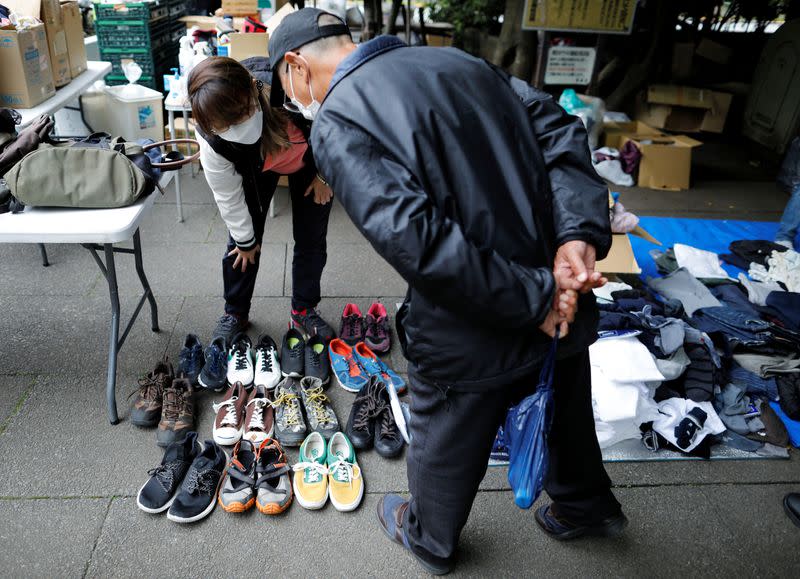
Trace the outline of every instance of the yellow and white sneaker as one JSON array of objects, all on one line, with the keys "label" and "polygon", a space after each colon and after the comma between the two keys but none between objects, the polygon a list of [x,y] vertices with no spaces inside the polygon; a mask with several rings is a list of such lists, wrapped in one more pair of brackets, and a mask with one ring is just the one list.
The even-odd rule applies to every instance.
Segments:
[{"label": "yellow and white sneaker", "polygon": [[346,512],[355,510],[362,500],[364,492],[364,481],[361,470],[357,463],[353,446],[345,435],[341,432],[336,432],[329,441],[327,451],[328,491],[331,502],[338,511]]},{"label": "yellow and white sneaker", "polygon": [[299,453],[299,462],[293,466],[294,474],[294,490],[298,503],[303,507],[310,510],[316,510],[322,508],[327,501],[329,493],[326,462],[327,452],[325,440],[318,432],[312,432],[301,445]]}]

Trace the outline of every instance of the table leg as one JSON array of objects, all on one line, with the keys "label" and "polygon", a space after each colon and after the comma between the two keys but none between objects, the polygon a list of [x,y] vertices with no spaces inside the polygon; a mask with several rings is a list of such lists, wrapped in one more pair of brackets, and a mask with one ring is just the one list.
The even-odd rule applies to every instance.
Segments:
[{"label": "table leg", "polygon": [[142,260],[140,237],[139,229],[137,229],[133,237],[134,253],[135,267],[149,304],[151,312],[151,328],[153,332],[158,332],[159,330],[157,305],[144,271]]},{"label": "table leg", "polygon": [[47,267],[50,265],[49,262],[47,253],[46,248],[44,244],[38,244],[39,246],[40,251],[42,259],[42,263],[43,267]]},{"label": "table leg", "polygon": [[[181,191],[180,176],[180,170],[177,170],[175,177],[176,203],[178,214],[178,222],[183,222]],[[177,139],[175,124],[175,114],[173,110],[168,110],[168,122],[171,139]],[[178,150],[178,146],[173,145],[171,150]],[[184,119],[185,121],[185,114]]]},{"label": "table leg", "polygon": [[115,265],[114,249],[112,244],[104,244],[105,260],[105,276],[108,284],[112,309],[111,326],[109,345],[107,384],[106,394],[109,420],[112,425],[118,424],[119,420],[117,412],[115,392],[116,380],[116,372],[119,343],[120,306]]}]

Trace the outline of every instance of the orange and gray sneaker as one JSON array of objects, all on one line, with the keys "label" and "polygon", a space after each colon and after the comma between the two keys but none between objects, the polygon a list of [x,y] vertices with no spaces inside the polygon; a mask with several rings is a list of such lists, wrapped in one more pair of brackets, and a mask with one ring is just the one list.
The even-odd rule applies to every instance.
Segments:
[{"label": "orange and gray sneaker", "polygon": [[330,342],[328,349],[331,363],[331,367],[336,378],[337,383],[344,389],[351,392],[359,392],[363,386],[367,383],[369,376],[359,362],[353,348],[340,339],[335,339]]},{"label": "orange and gray sneaker", "polygon": [[292,501],[292,488],[289,475],[291,469],[288,464],[286,456],[280,444],[275,440],[267,438],[261,444],[258,450],[256,462],[254,490],[256,494],[256,506],[261,513],[268,515],[277,515],[287,510]]},{"label": "orange and gray sneaker", "polygon": [[156,435],[157,446],[165,447],[172,443],[183,439],[188,432],[194,430],[194,403],[193,398],[194,392],[189,379],[182,377],[173,380],[171,385],[164,389],[162,412]]},{"label": "orange and gray sneaker", "polygon": [[328,470],[326,465],[327,449],[324,438],[317,432],[312,432],[301,445],[299,453],[299,462],[293,466],[294,474],[294,490],[298,501],[302,507],[311,510],[317,510],[324,506],[328,498]]},{"label": "orange and gray sneaker", "polygon": [[355,510],[362,500],[364,492],[364,481],[361,470],[356,460],[355,452],[351,443],[342,432],[337,432],[329,441],[327,451],[328,485],[329,496],[332,504],[339,511],[346,512]]},{"label": "orange and gray sneaker", "polygon": [[128,397],[137,394],[132,406],[130,417],[131,424],[141,427],[151,427],[157,425],[161,418],[164,389],[172,383],[174,376],[173,368],[166,358],[155,365],[154,370],[138,381],[139,388]]},{"label": "orange and gray sneaker", "polygon": [[232,457],[220,489],[218,501],[220,505],[226,512],[239,513],[249,510],[255,503],[254,485],[255,481],[256,452],[252,442],[243,439],[238,442],[234,448]]}]

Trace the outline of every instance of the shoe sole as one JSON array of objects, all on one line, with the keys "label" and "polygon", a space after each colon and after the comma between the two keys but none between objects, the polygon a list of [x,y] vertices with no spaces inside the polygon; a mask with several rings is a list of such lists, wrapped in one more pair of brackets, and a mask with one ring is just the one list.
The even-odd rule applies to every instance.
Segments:
[{"label": "shoe sole", "polygon": [[800,516],[793,511],[790,507],[788,500],[788,495],[783,500],[784,511],[791,521],[795,526],[800,527]]},{"label": "shoe sole", "polygon": [[562,534],[556,534],[549,531],[540,519],[537,511],[534,517],[537,523],[547,535],[558,541],[566,541],[586,536],[613,538],[620,536],[628,525],[629,521],[623,514],[616,518],[612,521],[605,525],[596,527],[580,527]]},{"label": "shoe sole", "polygon": [[359,392],[361,388],[357,388],[345,386],[341,381],[338,376],[339,375],[335,375],[335,380],[338,385],[343,389],[349,392],[353,393],[357,393]]},{"label": "shoe sole", "polygon": [[290,496],[287,502],[282,506],[277,503],[269,503],[263,506],[256,501],[256,506],[259,512],[265,515],[278,515],[286,511],[290,507],[293,500],[293,496]]},{"label": "shoe sole", "polygon": [[279,443],[283,446],[290,447],[297,447],[301,446],[303,441],[305,440],[305,435],[301,438],[297,439],[287,439],[276,433],[275,437]]},{"label": "shoe sole", "polygon": [[403,450],[404,445],[395,451],[394,450],[390,452],[382,451],[378,446],[374,446],[375,450],[376,450],[377,454],[384,458],[391,459],[399,457]]},{"label": "shoe sole", "polygon": [[131,424],[137,427],[142,428],[149,428],[156,427],[160,421],[160,417],[159,419],[152,421],[130,420]]},{"label": "shoe sole", "polygon": [[243,428],[238,431],[237,436],[229,438],[221,437],[215,432],[212,432],[212,438],[218,445],[223,446],[232,446],[241,440],[244,434]]},{"label": "shoe sole", "polygon": [[250,510],[254,505],[257,499],[253,498],[246,503],[235,502],[228,505],[225,505],[222,501],[221,494],[217,501],[222,509],[226,512],[231,513],[242,513]]},{"label": "shoe sole", "polygon": [[180,485],[178,485],[175,491],[165,505],[161,507],[156,509],[152,509],[143,505],[140,501],[142,492],[144,488],[148,483],[146,482],[140,489],[137,494],[137,498],[136,503],[138,508],[144,512],[151,514],[158,514],[163,512],[167,510],[171,507],[180,491]]},{"label": "shoe sole", "polygon": [[339,503],[329,491],[329,496],[331,503],[337,511],[342,512],[349,512],[353,511],[358,508],[362,501],[364,493],[365,486],[363,483],[360,488],[359,494],[356,500],[352,504],[347,504]]},{"label": "shoe sole", "polygon": [[321,500],[316,502],[309,501],[305,501],[301,495],[295,491],[294,495],[302,508],[309,510],[317,510],[321,509],[325,505],[329,498],[329,489],[326,489],[325,497]]},{"label": "shoe sole", "polygon": [[198,378],[198,382],[200,386],[208,390],[210,390],[216,392],[222,391],[225,387],[225,383],[219,386],[211,386],[205,383],[202,379],[202,373]]},{"label": "shoe sole", "polygon": [[[185,518],[179,517],[167,512],[167,519],[176,523],[183,524],[195,522],[201,520],[209,515],[213,511],[217,504],[217,500],[212,499],[204,511],[199,514],[192,517]],[[214,497],[218,496],[219,491],[221,487],[224,477],[223,475],[218,483]],[[226,465],[227,463],[227,452],[226,455]]]},{"label": "shoe sole", "polygon": [[[392,543],[399,546],[410,553],[410,554],[426,572],[432,575],[441,576],[449,574],[454,569],[450,568],[441,568],[435,567],[420,558],[409,548],[408,548],[403,544],[398,543],[396,539],[383,524],[380,517],[380,511],[378,517],[379,524],[384,533]],[[382,503],[379,503],[379,509],[380,507]]]}]

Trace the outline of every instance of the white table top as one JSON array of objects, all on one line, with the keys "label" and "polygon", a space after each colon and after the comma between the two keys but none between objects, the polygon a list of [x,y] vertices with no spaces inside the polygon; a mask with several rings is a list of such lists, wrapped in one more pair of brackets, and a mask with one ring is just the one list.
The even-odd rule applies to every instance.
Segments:
[{"label": "white table top", "polygon": [[[0,243],[68,243],[72,244],[89,243],[105,244],[122,242],[131,238],[144,217],[161,193],[157,190],[129,207],[109,209],[86,209],[26,207],[22,213],[16,214],[8,213],[0,214]],[[163,173],[160,183],[163,188],[173,179],[175,171]]]},{"label": "white table top", "polygon": [[65,86],[58,89],[55,95],[33,108],[29,109],[19,109],[22,119],[18,129],[22,129],[43,114],[53,114],[81,95],[96,81],[102,78],[111,71],[112,66],[110,62],[88,61],[88,69]]}]

